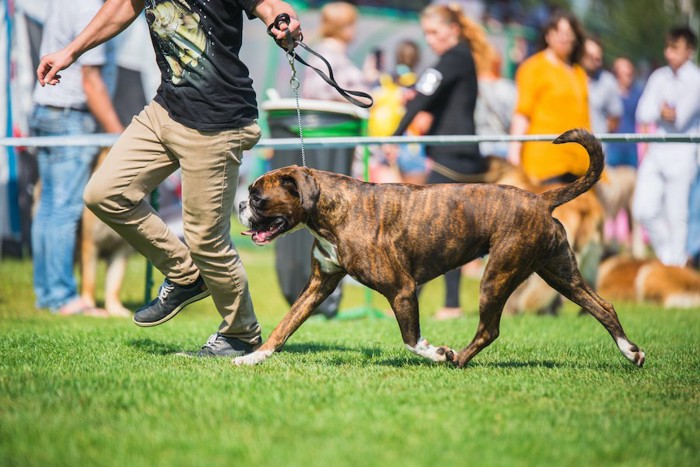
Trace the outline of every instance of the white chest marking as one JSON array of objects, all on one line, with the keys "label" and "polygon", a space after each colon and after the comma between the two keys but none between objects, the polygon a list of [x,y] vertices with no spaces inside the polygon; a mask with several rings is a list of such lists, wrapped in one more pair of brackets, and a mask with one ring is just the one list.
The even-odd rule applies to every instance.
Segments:
[{"label": "white chest marking", "polygon": [[320,247],[314,247],[313,251],[313,255],[316,260],[319,261],[322,270],[327,273],[331,273],[339,271],[341,269],[339,264],[336,246],[309,229],[311,233],[317,240]]}]

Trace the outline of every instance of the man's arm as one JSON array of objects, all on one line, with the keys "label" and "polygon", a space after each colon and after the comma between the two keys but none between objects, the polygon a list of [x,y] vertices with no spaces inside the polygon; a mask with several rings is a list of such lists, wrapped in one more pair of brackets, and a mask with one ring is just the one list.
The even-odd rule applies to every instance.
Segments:
[{"label": "man's arm", "polygon": [[279,0],[261,0],[256,6],[254,11],[255,15],[263,21],[266,26],[272,24],[277,16],[282,13],[287,13],[290,17],[290,22],[289,26],[282,24],[279,29],[275,26],[270,30],[277,41],[285,39],[285,32],[288,28],[293,38],[297,40],[301,39],[301,28],[297,14],[293,8],[286,2]]},{"label": "man's arm", "polygon": [[144,8],[144,0],[106,0],[104,4],[81,33],[65,48],[42,57],[41,61],[37,69],[37,77],[41,85],[57,85],[60,81],[60,77],[57,73],[73,64],[83,53],[115,36],[127,28]]},{"label": "man's arm", "polygon": [[98,122],[107,133],[122,133],[123,127],[114,108],[106,86],[102,78],[100,66],[82,66],[82,81],[83,87],[86,97],[88,108]]}]

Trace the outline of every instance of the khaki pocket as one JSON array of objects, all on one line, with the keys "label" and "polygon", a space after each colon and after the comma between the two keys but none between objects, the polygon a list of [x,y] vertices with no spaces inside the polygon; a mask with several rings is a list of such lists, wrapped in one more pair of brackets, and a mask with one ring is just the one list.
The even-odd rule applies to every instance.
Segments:
[{"label": "khaki pocket", "polygon": [[228,131],[228,134],[226,140],[226,150],[227,154],[240,164],[242,160],[243,151],[249,150],[253,148],[261,138],[261,130],[257,122],[255,122],[245,127]]},{"label": "khaki pocket", "polygon": [[260,127],[256,121],[250,125],[241,129],[241,150],[249,150],[253,148],[258,142],[261,138],[261,131]]}]

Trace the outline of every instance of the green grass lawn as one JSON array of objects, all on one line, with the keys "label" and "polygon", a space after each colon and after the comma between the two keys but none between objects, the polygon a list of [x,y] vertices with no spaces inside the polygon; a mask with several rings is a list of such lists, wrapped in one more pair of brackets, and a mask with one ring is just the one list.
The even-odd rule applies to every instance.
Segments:
[{"label": "green grass lawn", "polygon": [[[220,322],[209,298],[193,305],[175,319],[157,328],[141,329],[124,319],[62,318],[34,310],[30,261],[0,261],[0,465],[102,466],[279,465],[304,466],[573,465],[696,466],[700,460],[700,310],[669,310],[619,303],[617,309],[630,338],[647,351],[647,364],[642,370],[632,366],[621,355],[603,327],[588,316],[580,317],[571,303],[558,318],[529,316],[503,317],[501,337],[462,370],[430,363],[405,351],[394,319],[335,321],[312,318],[289,341],[284,351],[256,367],[236,368],[226,359],[195,360],[172,355],[179,350],[196,350]],[[467,317],[447,323],[431,318],[442,298],[442,280],[428,284],[421,296],[423,335],[435,343],[462,347],[472,338],[477,322],[477,281],[464,279],[462,296]],[[249,273],[253,298],[266,337],[288,308],[277,288],[272,248],[242,248],[241,255]],[[144,260],[131,259],[123,300],[133,308],[143,301]],[[346,285],[343,309],[364,304],[364,288]],[[373,305],[387,310],[387,301],[375,294]]]}]

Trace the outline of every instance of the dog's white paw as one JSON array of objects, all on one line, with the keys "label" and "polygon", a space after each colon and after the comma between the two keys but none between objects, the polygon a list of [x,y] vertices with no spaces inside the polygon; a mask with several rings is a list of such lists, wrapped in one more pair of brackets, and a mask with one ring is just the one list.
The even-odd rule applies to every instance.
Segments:
[{"label": "dog's white paw", "polygon": [[443,362],[452,361],[452,357],[457,354],[453,350],[447,347],[436,347],[430,344],[426,339],[422,339],[413,347],[406,345],[407,349],[413,353],[428,359],[434,362],[443,363]]},{"label": "dog's white paw", "polygon": [[646,356],[644,351],[643,351],[636,345],[623,338],[619,338],[616,342],[620,350],[626,358],[639,367],[642,367],[644,364]]},{"label": "dog's white paw", "polygon": [[262,351],[258,350],[247,355],[236,357],[232,360],[232,363],[237,366],[248,365],[252,366],[261,363],[270,356],[274,352],[270,351]]}]

